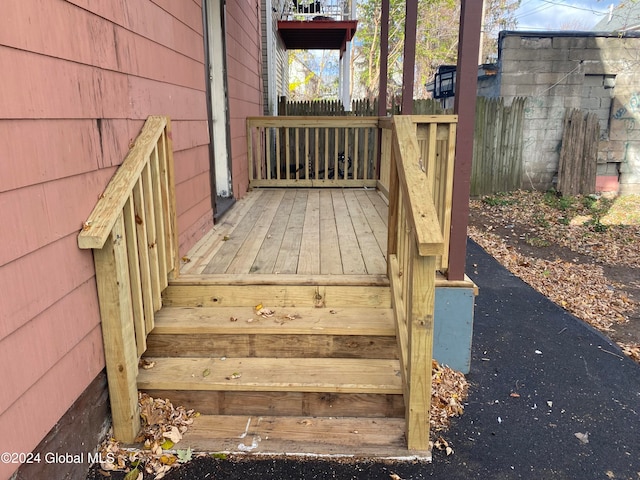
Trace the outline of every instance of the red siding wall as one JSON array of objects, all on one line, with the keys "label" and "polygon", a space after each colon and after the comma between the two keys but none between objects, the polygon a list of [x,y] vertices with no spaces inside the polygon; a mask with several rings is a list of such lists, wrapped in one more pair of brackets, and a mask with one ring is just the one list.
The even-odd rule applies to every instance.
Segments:
[{"label": "red siding wall", "polygon": [[247,146],[246,141],[246,117],[251,116],[257,116],[262,115],[263,109],[262,105],[261,54],[260,0],[238,0],[226,3],[226,40],[228,85],[230,120],[231,152],[233,157],[232,174],[234,195],[241,198],[246,193],[248,184]]},{"label": "red siding wall", "polygon": [[[211,224],[208,147],[201,0],[139,0],[133,1],[87,0],[3,0],[0,18],[0,71],[2,75],[0,94],[0,366],[0,452],[31,452],[104,366],[100,325],[91,252],[77,249],[76,234],[148,115],[165,114],[172,117],[181,251],[185,252]],[[0,463],[0,479],[7,479],[18,465]],[[245,26],[248,35],[255,35],[254,19]],[[256,40],[247,43],[253,57]],[[243,132],[235,128],[236,139]]]}]

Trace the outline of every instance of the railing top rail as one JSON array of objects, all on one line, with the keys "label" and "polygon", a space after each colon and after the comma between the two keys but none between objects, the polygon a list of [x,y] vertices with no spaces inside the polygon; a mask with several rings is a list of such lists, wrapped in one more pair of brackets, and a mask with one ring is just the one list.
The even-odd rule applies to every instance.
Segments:
[{"label": "railing top rail", "polygon": [[291,128],[300,127],[304,128],[323,127],[329,128],[334,127],[378,127],[378,117],[372,116],[280,116],[261,116],[259,117],[247,117],[247,125],[250,127],[280,127]]},{"label": "railing top rail", "polygon": [[145,123],[133,146],[129,151],[122,164],[115,173],[90,215],[78,237],[79,248],[86,249],[102,249],[112,229],[144,167],[148,158],[155,147],[167,123],[167,118],[163,116],[149,116]]},{"label": "railing top rail", "polygon": [[414,123],[458,123],[458,115],[412,115],[409,116]]},{"label": "railing top rail", "polygon": [[444,251],[444,240],[439,226],[438,217],[433,201],[433,197],[425,173],[422,169],[418,143],[415,134],[415,128],[411,116],[393,116],[393,129],[398,142],[393,145],[396,150],[395,156],[398,174],[399,186],[408,204],[407,213],[410,224],[415,233],[418,251],[421,256],[434,255],[442,255]]}]

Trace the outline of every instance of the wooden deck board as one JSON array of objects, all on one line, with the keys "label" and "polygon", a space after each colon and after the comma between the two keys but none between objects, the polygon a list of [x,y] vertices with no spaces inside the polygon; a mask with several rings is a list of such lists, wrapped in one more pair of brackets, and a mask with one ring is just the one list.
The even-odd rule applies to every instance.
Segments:
[{"label": "wooden deck board", "polygon": [[[385,214],[383,218],[374,204],[371,196],[371,192],[365,191],[356,191],[355,194],[358,199],[364,215],[375,237],[381,251],[386,261],[387,245],[387,220],[386,209]],[[375,193],[375,196],[379,198],[379,194]]]},{"label": "wooden deck board", "polygon": [[189,275],[211,274],[312,275],[386,275],[386,270],[387,206],[378,191],[371,189],[256,189],[234,206],[218,225],[199,242],[186,256],[190,261],[182,266],[182,274]]},{"label": "wooden deck board", "polygon": [[137,381],[139,389],[240,391],[286,391],[309,392],[402,394],[402,379],[398,374],[400,367],[398,360],[392,359],[299,358],[235,358],[217,359],[209,358],[149,357],[156,366],[147,370],[140,370]]},{"label": "wooden deck board", "polygon": [[302,274],[320,274],[320,241],[319,190],[311,190],[309,193],[305,215],[300,250],[297,273]]},{"label": "wooden deck board", "polygon": [[327,190],[320,191],[320,236],[321,274],[342,274],[342,263],[340,257],[340,248],[339,244],[334,211],[331,196],[331,191]]},{"label": "wooden deck board", "polygon": [[283,240],[294,203],[296,193],[295,190],[287,190],[279,206],[271,226],[253,265],[248,273],[274,273],[274,268]]},{"label": "wooden deck board", "polygon": [[214,452],[222,452],[261,455],[302,455],[313,452],[314,456],[321,455],[354,457],[405,458],[415,460],[431,461],[431,452],[409,452],[406,448],[404,419],[396,418],[372,418],[368,419],[343,417],[325,418],[301,417],[267,417],[202,415],[196,419],[190,429],[185,433],[181,448],[190,447],[193,451]]},{"label": "wooden deck board", "polygon": [[[153,333],[167,335],[176,334],[260,334],[359,335],[395,336],[395,326],[390,309],[368,309],[349,307],[333,309],[299,308],[277,308],[272,318],[264,318],[257,315],[253,307],[201,307],[197,308],[185,307],[166,307],[158,313]],[[231,317],[238,321],[230,321]],[[251,318],[253,322],[246,322]]]},{"label": "wooden deck board", "polygon": [[386,262],[385,257],[382,251],[370,225],[369,220],[357,198],[354,191],[345,191],[344,195],[353,226],[366,268],[367,272],[374,272],[382,270],[386,268]]},{"label": "wooden deck board", "polygon": [[182,266],[181,271],[182,274],[200,274],[212,259],[224,243],[223,238],[230,235],[244,215],[261,197],[265,190],[253,192],[256,193],[238,201],[228,213],[223,217],[222,221],[214,226],[191,250],[185,257],[189,261]]},{"label": "wooden deck board", "polygon": [[344,274],[362,274],[367,273],[365,265],[349,211],[342,191],[336,190],[332,190],[332,197],[340,246],[340,252]]},{"label": "wooden deck board", "polygon": [[284,195],[284,191],[280,190],[275,192],[264,205],[264,209],[259,219],[251,231],[250,235],[240,249],[226,271],[226,273],[244,273],[250,270],[271,225],[280,203]]},{"label": "wooden deck board", "polygon": [[287,274],[296,273],[300,251],[306,208],[308,197],[308,191],[298,189],[290,215],[288,219],[287,226],[274,268],[274,273],[282,273]]}]

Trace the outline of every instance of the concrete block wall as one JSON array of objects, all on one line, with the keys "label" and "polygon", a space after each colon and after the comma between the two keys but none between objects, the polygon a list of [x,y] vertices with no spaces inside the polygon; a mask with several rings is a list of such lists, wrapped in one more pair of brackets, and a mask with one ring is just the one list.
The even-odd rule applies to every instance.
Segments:
[{"label": "concrete block wall", "polygon": [[523,188],[546,189],[552,187],[557,170],[562,137],[564,116],[566,108],[577,108],[591,111],[599,115],[601,134],[598,159],[598,175],[607,176],[619,175],[620,192],[640,193],[640,58],[637,53],[640,49],[640,35],[632,34],[629,38],[564,32],[502,32],[500,39],[499,77],[500,93],[507,104],[514,98],[522,96],[528,98],[525,113],[523,148]]}]

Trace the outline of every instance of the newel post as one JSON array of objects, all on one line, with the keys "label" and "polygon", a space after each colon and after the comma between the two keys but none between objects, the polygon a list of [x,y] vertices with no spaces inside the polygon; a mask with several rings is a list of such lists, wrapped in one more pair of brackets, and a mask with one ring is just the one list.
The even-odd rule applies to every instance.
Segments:
[{"label": "newel post", "polygon": [[140,422],[137,385],[138,359],[135,338],[134,325],[132,321],[133,313],[130,290],[130,281],[126,238],[124,220],[121,212],[102,249],[94,249],[94,260],[101,318],[105,358],[112,415],[113,419],[114,436],[124,443],[132,443],[140,430]]}]

